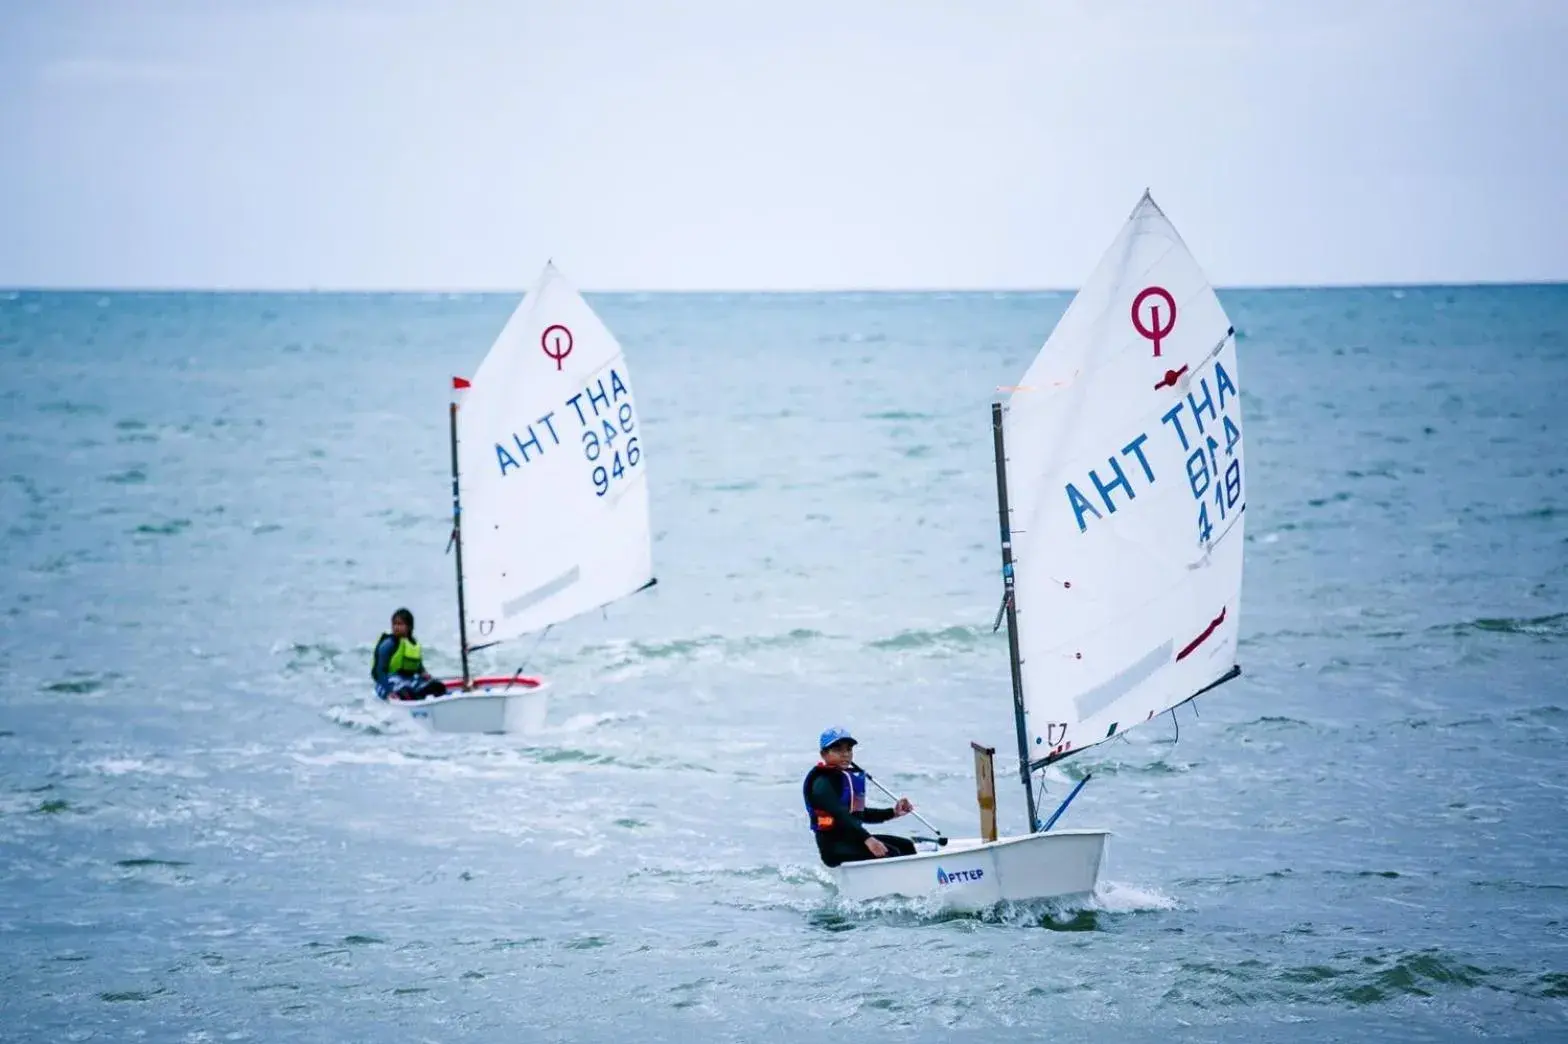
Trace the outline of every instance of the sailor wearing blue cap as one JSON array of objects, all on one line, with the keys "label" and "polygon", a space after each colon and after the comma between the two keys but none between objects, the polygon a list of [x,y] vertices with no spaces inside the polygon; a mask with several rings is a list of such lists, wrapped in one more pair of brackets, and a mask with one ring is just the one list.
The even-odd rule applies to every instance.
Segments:
[{"label": "sailor wearing blue cap", "polygon": [[847,728],[835,726],[823,731],[819,738],[820,761],[805,776],[802,793],[810,826],[824,864],[833,867],[846,862],[891,856],[914,855],[917,848],[909,839],[892,835],[872,835],[861,823],[881,823],[911,812],[914,808],[907,798],[899,798],[894,808],[866,808],[865,803],[866,775],[853,762],[853,748],[858,743]]}]

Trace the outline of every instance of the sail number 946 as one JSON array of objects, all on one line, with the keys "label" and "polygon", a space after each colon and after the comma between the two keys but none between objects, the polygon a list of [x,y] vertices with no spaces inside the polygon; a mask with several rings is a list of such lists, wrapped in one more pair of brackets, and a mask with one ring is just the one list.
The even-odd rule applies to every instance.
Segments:
[{"label": "sail number 946", "polygon": [[635,419],[632,404],[628,402],[620,404],[614,418],[599,418],[581,433],[585,459],[593,465],[592,478],[597,496],[605,496],[614,483],[629,474],[641,461],[641,451],[635,433]]}]

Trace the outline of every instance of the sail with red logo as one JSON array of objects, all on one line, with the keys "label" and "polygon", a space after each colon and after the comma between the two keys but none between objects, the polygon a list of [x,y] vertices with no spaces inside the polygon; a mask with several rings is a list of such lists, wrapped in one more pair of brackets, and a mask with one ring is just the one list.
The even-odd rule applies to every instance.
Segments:
[{"label": "sail with red logo", "polygon": [[630,372],[620,343],[581,295],[551,262],[510,317],[471,378],[454,378],[450,412],[453,500],[452,549],[455,553],[462,677],[446,681],[450,694],[408,706],[411,714],[443,732],[534,732],[543,722],[542,680],[516,672],[474,675],[470,657],[482,649],[521,660],[528,654],[507,652],[521,639],[654,585],[647,451]]},{"label": "sail with red logo", "polygon": [[1043,821],[1036,808],[1036,774],[1056,760],[1087,750],[1236,676],[1246,495],[1240,386],[1234,330],[1208,280],[1167,217],[1146,192],[1006,400],[991,405],[1004,590],[1001,618],[1006,617],[1021,783],[1025,791],[1026,831],[998,837],[990,762],[994,750],[976,744],[982,837],[937,839],[938,850],[843,864],[833,870],[845,898],[940,895],[942,903],[973,909],[1000,901],[1065,898],[1094,892],[1109,833],[1098,829],[1055,829],[1057,822],[1091,776],[1087,773]]},{"label": "sail with red logo", "polygon": [[1044,764],[1100,743],[1236,675],[1246,498],[1242,408],[1235,332],[1211,285],[1171,222],[1146,192],[1098,266],[1071,303],[1003,409],[1005,460],[1019,671],[1021,756],[1032,765]]}]

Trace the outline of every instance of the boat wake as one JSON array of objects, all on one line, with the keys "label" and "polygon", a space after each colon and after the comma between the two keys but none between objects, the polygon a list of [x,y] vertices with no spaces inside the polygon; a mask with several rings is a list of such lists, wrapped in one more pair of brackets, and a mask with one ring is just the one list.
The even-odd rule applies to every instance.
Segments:
[{"label": "boat wake", "polygon": [[[949,908],[937,894],[918,897],[885,896],[863,901],[848,900],[834,891],[823,900],[810,905],[805,912],[812,924],[830,930],[846,930],[869,924],[914,926],[953,923],[1069,931],[1103,930],[1128,915],[1176,909],[1178,902],[1160,891],[1124,883],[1101,881],[1090,897],[1003,901],[977,912]],[[824,870],[808,876],[797,869],[795,874],[779,873],[787,881],[815,880],[832,890],[833,878]]]},{"label": "boat wake", "polygon": [[412,731],[408,726],[407,715],[398,716],[377,713],[361,700],[344,704],[336,704],[321,710],[322,717],[333,724],[356,733],[373,736]]}]

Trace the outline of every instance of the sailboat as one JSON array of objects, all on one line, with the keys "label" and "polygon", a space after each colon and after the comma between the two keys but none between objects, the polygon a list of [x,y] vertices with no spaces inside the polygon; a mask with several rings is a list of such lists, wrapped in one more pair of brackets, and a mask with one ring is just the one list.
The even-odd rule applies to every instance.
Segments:
[{"label": "sailboat", "polygon": [[412,716],[443,732],[535,732],[544,724],[546,683],[519,670],[510,675],[474,675],[469,657],[477,651],[509,643],[655,585],[646,453],[640,415],[622,346],[551,261],[509,319],[470,380],[455,376],[449,413],[452,469],[453,526],[449,549],[454,551],[462,677],[448,680],[446,695],[402,704]]},{"label": "sailboat", "polygon": [[1246,499],[1236,334],[1213,289],[1172,224],[1146,191],[1087,282],[1083,285],[1016,387],[991,406],[1006,622],[1019,761],[1029,831],[1012,837],[996,837],[994,789],[987,793],[992,748],[975,746],[983,836],[970,839],[937,838],[938,847],[907,856],[843,864],[836,871],[839,888],[847,898],[941,893],[952,906],[979,909],[1001,901],[1083,896],[1096,888],[1109,831],[1052,828],[1091,777],[1084,776],[1045,822],[1038,815],[1034,775],[1049,766],[1095,747],[1236,678]]}]

